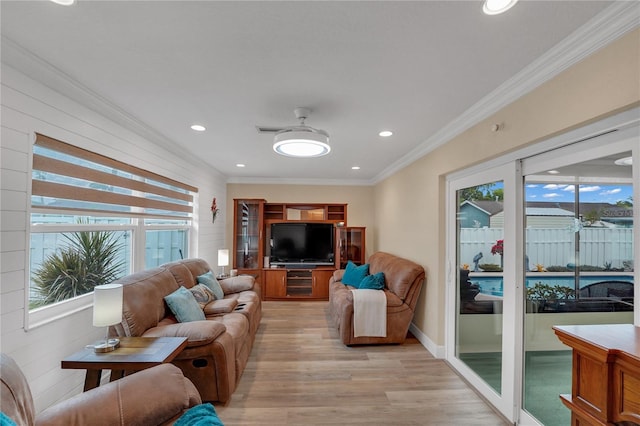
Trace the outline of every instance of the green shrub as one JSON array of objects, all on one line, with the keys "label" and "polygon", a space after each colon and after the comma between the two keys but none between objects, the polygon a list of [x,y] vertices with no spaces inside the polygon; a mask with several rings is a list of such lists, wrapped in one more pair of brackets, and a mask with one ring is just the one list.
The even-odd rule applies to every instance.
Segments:
[{"label": "green shrub", "polygon": [[58,251],[48,256],[34,273],[32,277],[37,295],[36,300],[32,300],[30,304],[31,308],[47,305],[91,292],[95,286],[109,283],[123,275],[124,262],[117,260],[118,252],[122,247],[117,234],[106,231],[82,231],[69,234],[63,234],[67,244]]}]

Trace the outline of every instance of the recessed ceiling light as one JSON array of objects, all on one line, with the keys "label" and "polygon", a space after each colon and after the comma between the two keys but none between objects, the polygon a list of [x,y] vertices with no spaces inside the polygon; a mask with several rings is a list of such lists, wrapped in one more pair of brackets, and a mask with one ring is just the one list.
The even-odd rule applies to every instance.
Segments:
[{"label": "recessed ceiling light", "polygon": [[236,167],[240,168],[244,168],[245,166],[245,164],[239,163],[235,165],[237,166]]},{"label": "recessed ceiling light", "polygon": [[384,130],[384,131],[379,132],[379,136],[384,137],[388,137],[394,134],[393,133],[393,132],[388,130]]},{"label": "recessed ceiling light", "polygon": [[53,2],[60,5],[69,6],[74,4],[75,2],[75,0],[50,0]]},{"label": "recessed ceiling light", "polygon": [[626,157],[615,160],[615,164],[617,165],[630,166],[632,165],[632,157],[630,156],[628,157]]},{"label": "recessed ceiling light", "polygon": [[549,174],[559,174],[560,172],[556,170],[550,170],[546,172]]},{"label": "recessed ceiling light", "polygon": [[360,170],[360,166],[352,166],[352,170]]},{"label": "recessed ceiling light", "polygon": [[202,132],[206,130],[207,129],[203,126],[198,124],[195,124],[191,126],[191,128],[192,130]]},{"label": "recessed ceiling light", "polygon": [[488,15],[495,15],[500,14],[505,12],[511,8],[516,4],[518,0],[485,0],[483,7],[483,12]]}]

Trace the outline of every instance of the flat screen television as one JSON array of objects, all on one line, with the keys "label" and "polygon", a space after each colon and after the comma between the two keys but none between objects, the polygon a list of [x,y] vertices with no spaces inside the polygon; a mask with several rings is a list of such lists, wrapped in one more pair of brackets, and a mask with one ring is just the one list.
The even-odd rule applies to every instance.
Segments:
[{"label": "flat screen television", "polygon": [[271,228],[270,251],[270,261],[271,265],[286,266],[294,264],[317,265],[334,265],[334,237],[335,233],[333,224],[327,223],[272,223]]}]

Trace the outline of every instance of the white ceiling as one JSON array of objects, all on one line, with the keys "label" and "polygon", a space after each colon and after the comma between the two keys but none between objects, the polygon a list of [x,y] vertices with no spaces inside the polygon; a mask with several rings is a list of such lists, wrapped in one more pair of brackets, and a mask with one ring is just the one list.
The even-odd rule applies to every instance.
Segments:
[{"label": "white ceiling", "polygon": [[[186,150],[210,163],[233,182],[275,181],[371,183],[420,155],[509,102],[514,95],[560,70],[556,57],[574,54],[576,62],[582,53],[576,44],[603,26],[602,17],[621,4],[603,1],[521,1],[504,15],[484,16],[481,1],[263,1],[80,1],[72,8],[43,1],[1,1],[2,57],[3,61],[75,98],[94,94],[92,107],[178,152]],[[279,156],[272,151],[272,135],[257,133],[255,126],[284,126],[297,124],[292,110],[299,105],[313,110],[306,124],[330,132],[332,153],[317,159],[296,159]],[[47,77],[34,67],[24,65],[13,52],[26,50],[58,78]],[[207,126],[207,132],[197,134],[188,127],[195,122]],[[384,139],[377,135],[381,129],[394,130],[394,136]],[[75,90],[62,87],[72,81]]]}]

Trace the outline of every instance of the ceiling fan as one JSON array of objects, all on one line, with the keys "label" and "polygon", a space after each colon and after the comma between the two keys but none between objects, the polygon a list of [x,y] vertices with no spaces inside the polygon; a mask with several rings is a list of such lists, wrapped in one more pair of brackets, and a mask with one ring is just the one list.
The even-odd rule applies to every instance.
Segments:
[{"label": "ceiling fan", "polygon": [[282,127],[255,126],[259,133],[275,133],[273,149],[276,153],[287,156],[294,157],[317,157],[325,155],[329,153],[331,149],[328,143],[329,139],[329,135],[326,131],[308,126],[304,123],[311,111],[309,108],[299,107],[294,109],[294,113],[299,122],[297,126]]}]

